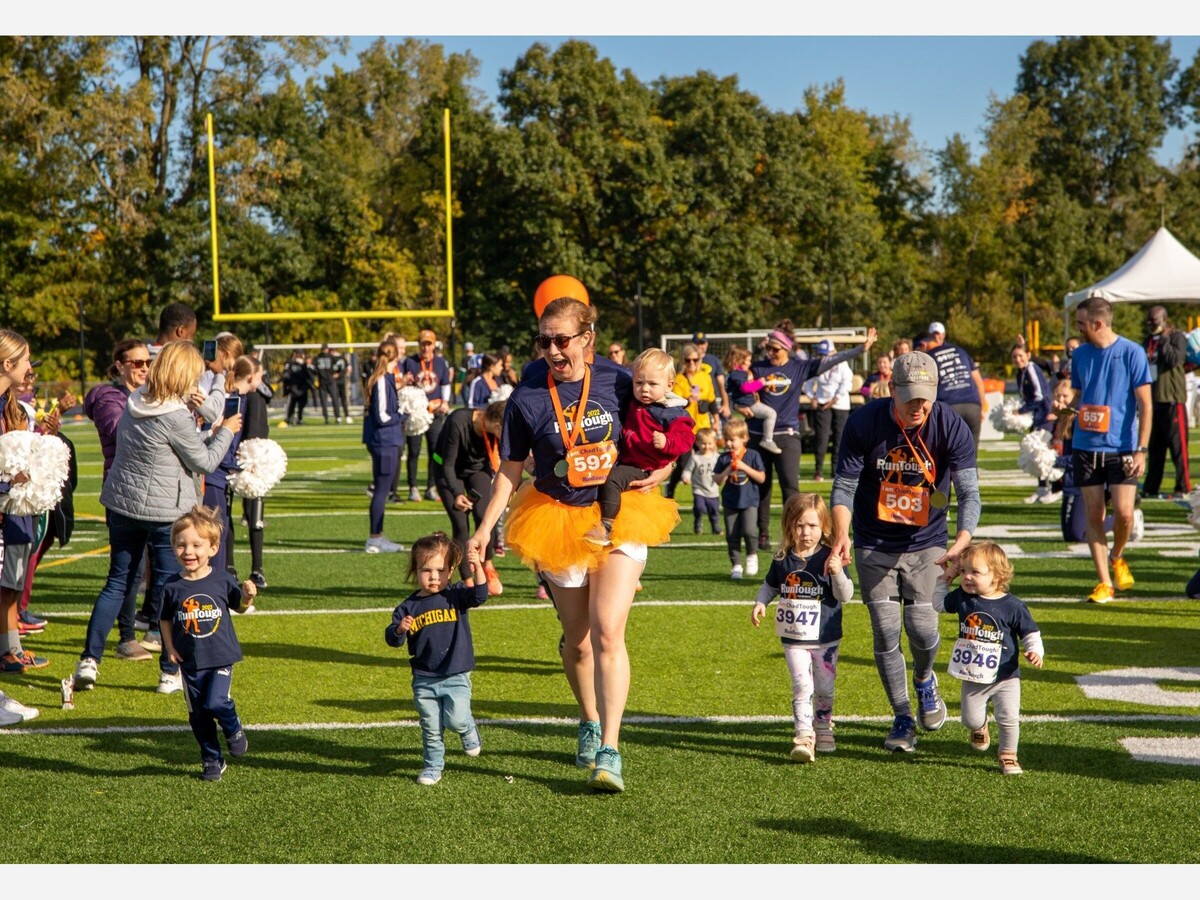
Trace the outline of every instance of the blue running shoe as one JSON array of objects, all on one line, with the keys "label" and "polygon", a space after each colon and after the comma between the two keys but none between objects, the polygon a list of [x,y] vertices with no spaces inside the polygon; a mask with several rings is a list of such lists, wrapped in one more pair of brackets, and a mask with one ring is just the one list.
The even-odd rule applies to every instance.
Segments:
[{"label": "blue running shoe", "polygon": [[427,767],[421,771],[416,780],[417,784],[425,786],[430,786],[435,785],[442,779],[442,769]]},{"label": "blue running shoe", "polygon": [[884,743],[885,749],[910,753],[915,750],[916,738],[916,726],[912,716],[902,715],[895,717],[892,728]]},{"label": "blue running shoe", "polygon": [[576,766],[580,768],[590,768],[594,766],[597,753],[601,745],[601,727],[598,721],[579,722],[578,731],[578,740],[576,762]]},{"label": "blue running shoe", "polygon": [[914,678],[914,685],[919,705],[919,718],[921,727],[927,731],[935,731],[941,728],[947,717],[947,708],[939,693],[936,675],[932,674],[926,682],[917,682]]},{"label": "blue running shoe", "polygon": [[588,784],[593,790],[617,793],[624,791],[624,783],[622,775],[622,762],[620,754],[612,745],[602,745],[595,755],[595,765],[588,780]]}]

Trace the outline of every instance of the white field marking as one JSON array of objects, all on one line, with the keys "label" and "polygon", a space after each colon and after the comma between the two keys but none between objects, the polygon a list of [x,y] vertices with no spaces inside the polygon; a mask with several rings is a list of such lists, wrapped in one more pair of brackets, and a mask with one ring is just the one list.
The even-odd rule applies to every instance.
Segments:
[{"label": "white field marking", "polygon": [[[1145,723],[1154,725],[1176,723],[1200,724],[1200,716],[1171,716],[1148,714],[1116,715],[1086,715],[1074,716],[1037,715],[1020,717],[1022,724],[1120,724]],[[191,733],[190,726],[175,725],[120,726],[24,728],[0,728],[0,736],[33,735],[75,736],[105,734]],[[622,721],[623,725],[691,725],[792,724],[791,716],[770,715],[718,716],[627,716]],[[414,719],[377,722],[317,722],[245,724],[246,730],[253,732],[327,731],[342,730],[360,731],[390,728],[419,728],[420,722]],[[475,717],[479,723],[495,727],[570,727],[578,724],[578,718],[556,717],[541,717],[490,719]],[[874,724],[887,724],[893,721],[891,716],[869,716],[837,715],[837,723]]]},{"label": "white field marking", "polygon": [[1134,668],[1106,670],[1075,677],[1085,696],[1094,699],[1112,700],[1147,705],[1169,707],[1200,707],[1200,690],[1184,691],[1168,691],[1159,686],[1161,680],[1200,682],[1200,668],[1190,667],[1170,667]]},{"label": "white field marking", "polygon": [[1200,737],[1147,738],[1135,737],[1120,738],[1120,743],[1135,761],[1183,765],[1200,766]]}]

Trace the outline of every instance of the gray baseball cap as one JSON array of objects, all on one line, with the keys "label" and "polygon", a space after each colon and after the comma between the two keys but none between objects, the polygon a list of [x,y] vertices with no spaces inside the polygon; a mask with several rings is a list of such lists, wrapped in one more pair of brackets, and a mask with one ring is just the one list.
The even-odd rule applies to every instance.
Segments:
[{"label": "gray baseball cap", "polygon": [[932,357],[926,353],[919,351],[913,351],[897,358],[893,364],[892,375],[893,397],[900,402],[907,402],[917,398],[932,401],[936,400],[938,381],[938,369]]}]

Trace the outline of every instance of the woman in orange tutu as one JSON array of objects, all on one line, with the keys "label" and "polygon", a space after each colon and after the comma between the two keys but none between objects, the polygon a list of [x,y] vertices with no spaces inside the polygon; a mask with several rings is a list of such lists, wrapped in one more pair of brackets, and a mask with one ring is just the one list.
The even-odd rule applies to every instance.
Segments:
[{"label": "woman in orange tutu", "polygon": [[[679,518],[674,503],[646,490],[663,481],[670,467],[661,468],[642,481],[632,483],[613,526],[611,547],[601,547],[585,540],[585,534],[601,525],[596,494],[616,459],[621,423],[633,393],[630,372],[602,358],[587,363],[594,346],[595,307],[563,296],[548,304],[540,316],[537,344],[543,358],[531,365],[507,403],[501,439],[501,462],[491,501],[469,545],[481,551],[506,505],[513,499],[506,526],[506,543],[549,584],[564,631],[563,666],[581,712],[576,765],[592,770],[587,783],[596,790],[618,792],[624,789],[618,734],[631,680],[624,631],[649,545],[665,542]],[[523,463],[532,453],[535,479],[519,489]]]}]

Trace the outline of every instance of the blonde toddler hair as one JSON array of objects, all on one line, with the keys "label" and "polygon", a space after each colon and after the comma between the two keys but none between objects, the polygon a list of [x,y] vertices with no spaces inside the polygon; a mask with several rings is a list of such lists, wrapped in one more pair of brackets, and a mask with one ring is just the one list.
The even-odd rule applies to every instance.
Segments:
[{"label": "blonde toddler hair", "polygon": [[996,590],[1002,592],[1008,592],[1014,572],[1013,566],[1000,546],[995,542],[988,540],[980,540],[968,545],[959,555],[958,565],[960,570],[965,563],[980,562],[985,564],[992,573]]},{"label": "blonde toddler hair", "polygon": [[201,538],[216,546],[220,545],[222,529],[217,511],[201,505],[197,505],[179,517],[173,524],[171,530],[171,539],[173,544],[183,531],[190,527],[194,528]]},{"label": "blonde toddler hair", "polygon": [[650,369],[664,372],[669,383],[674,381],[676,372],[674,362],[671,356],[661,349],[649,348],[637,356],[632,365],[632,370],[635,374],[640,370]]}]

